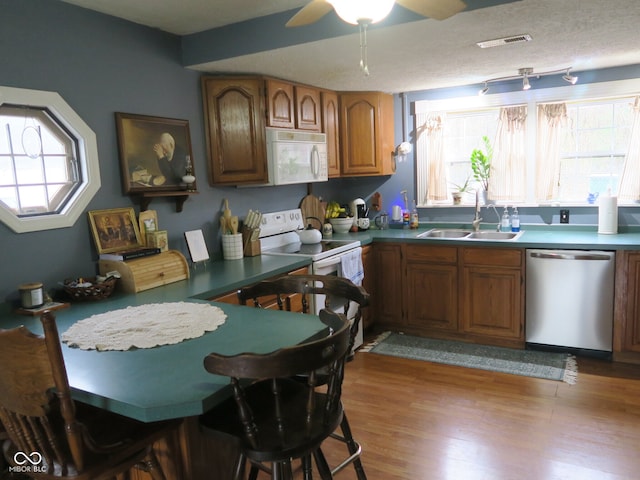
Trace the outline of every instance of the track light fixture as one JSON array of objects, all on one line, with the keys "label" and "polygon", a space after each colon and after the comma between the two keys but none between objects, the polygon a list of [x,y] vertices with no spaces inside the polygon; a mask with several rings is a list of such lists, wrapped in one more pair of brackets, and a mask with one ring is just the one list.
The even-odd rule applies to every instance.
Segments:
[{"label": "track light fixture", "polygon": [[562,78],[569,83],[573,85],[577,83],[578,79],[578,77],[570,74],[571,68],[566,69],[566,73]]},{"label": "track light fixture", "polygon": [[482,96],[486,94],[489,89],[489,83],[512,80],[522,79],[522,89],[527,90],[531,89],[530,78],[538,78],[545,76],[564,73],[562,79],[573,85],[577,83],[578,77],[570,74],[571,66],[565,69],[536,73],[533,72],[533,68],[529,67],[524,68],[520,68],[517,75],[489,79],[484,81],[484,87],[477,93]]}]

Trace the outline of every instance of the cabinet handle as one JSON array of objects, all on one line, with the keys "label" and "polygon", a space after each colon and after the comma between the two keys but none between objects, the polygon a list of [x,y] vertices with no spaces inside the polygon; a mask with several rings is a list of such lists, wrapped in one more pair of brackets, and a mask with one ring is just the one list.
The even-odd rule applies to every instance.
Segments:
[{"label": "cabinet handle", "polygon": [[542,253],[534,252],[529,255],[534,258],[552,259],[565,260],[609,260],[612,258],[608,255],[596,254],[579,254],[557,253]]}]

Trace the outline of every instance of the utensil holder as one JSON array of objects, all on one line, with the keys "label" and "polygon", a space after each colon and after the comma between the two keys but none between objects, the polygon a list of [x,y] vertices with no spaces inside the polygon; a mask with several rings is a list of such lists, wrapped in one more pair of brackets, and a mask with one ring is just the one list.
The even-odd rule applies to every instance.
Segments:
[{"label": "utensil holder", "polygon": [[260,243],[259,239],[251,240],[254,230],[249,228],[244,227],[242,231],[242,240],[244,247],[244,256],[250,257],[257,256],[261,254],[261,250]]},{"label": "utensil holder", "polygon": [[222,236],[222,242],[223,258],[226,260],[234,260],[243,258],[243,245],[242,234],[227,234]]}]

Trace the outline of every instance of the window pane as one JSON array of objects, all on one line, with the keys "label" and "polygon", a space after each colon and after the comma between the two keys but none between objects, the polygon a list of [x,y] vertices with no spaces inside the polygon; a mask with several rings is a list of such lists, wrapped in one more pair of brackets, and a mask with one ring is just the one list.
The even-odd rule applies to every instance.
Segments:
[{"label": "window pane", "polygon": [[6,156],[0,156],[0,185],[13,185],[14,183],[13,167],[11,162],[11,158]]},{"label": "window pane", "polygon": [[10,187],[0,188],[0,201],[5,204],[7,208],[16,213],[18,209],[17,192],[16,188]]},{"label": "window pane", "polygon": [[42,162],[40,158],[33,159],[26,156],[18,156],[15,161],[16,165],[16,177],[19,185],[25,185],[39,183],[44,183],[44,172],[42,166]]},{"label": "window pane", "polygon": [[52,157],[47,157],[45,160],[45,171],[47,183],[64,182],[69,181],[69,176],[68,165],[65,157],[58,157],[54,156]]},{"label": "window pane", "polygon": [[48,210],[48,204],[45,186],[30,186],[28,187],[19,187],[18,192],[20,198],[21,214],[37,214],[46,213]]}]

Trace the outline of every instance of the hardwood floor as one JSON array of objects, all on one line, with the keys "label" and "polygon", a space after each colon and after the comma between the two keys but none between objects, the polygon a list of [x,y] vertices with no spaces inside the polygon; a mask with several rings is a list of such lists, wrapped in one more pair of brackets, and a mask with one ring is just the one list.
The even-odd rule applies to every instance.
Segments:
[{"label": "hardwood floor", "polygon": [[[369,480],[528,480],[627,480],[640,478],[640,366],[621,364],[586,358],[578,358],[579,375],[577,385],[397,358],[370,353],[357,353],[354,360],[347,365],[343,399],[355,437],[363,446],[363,462]],[[332,463],[343,452],[344,446],[334,441],[323,449]],[[356,478],[353,467],[349,466],[335,477],[345,480]]]}]

